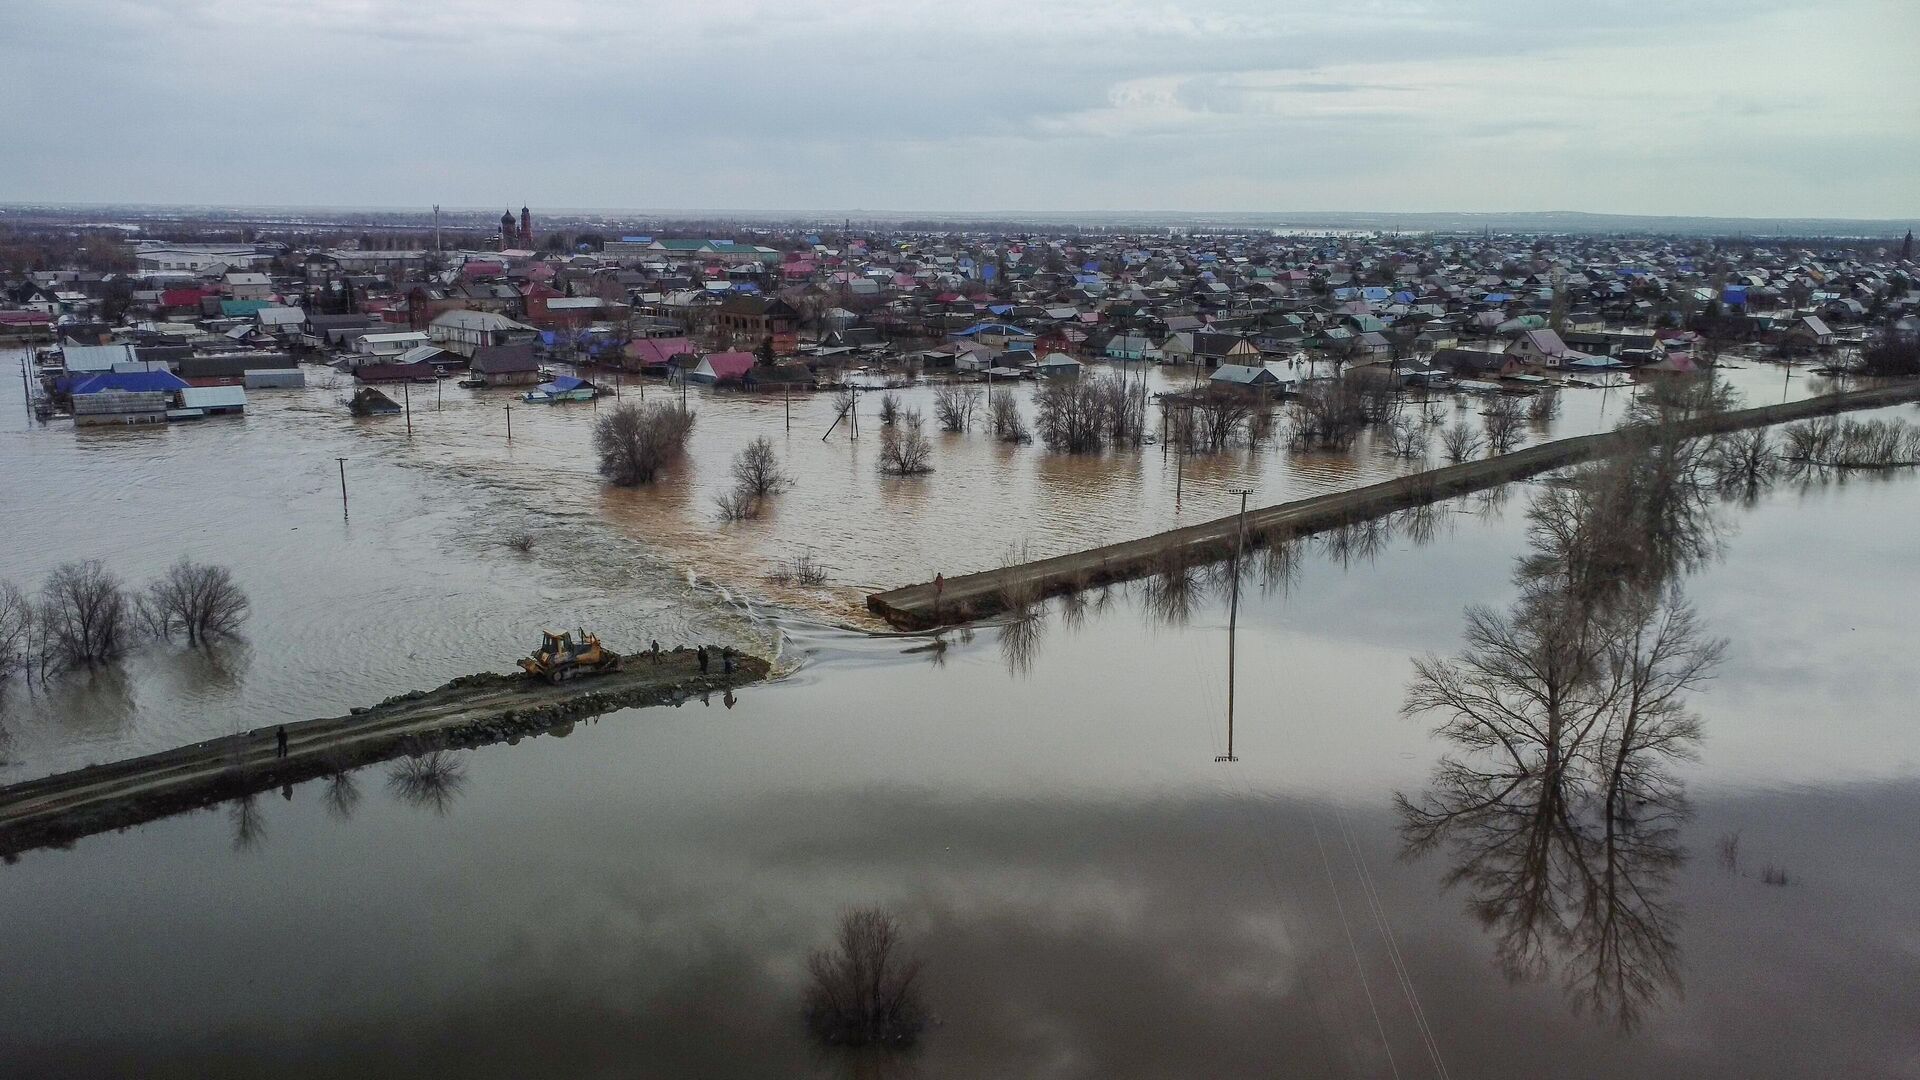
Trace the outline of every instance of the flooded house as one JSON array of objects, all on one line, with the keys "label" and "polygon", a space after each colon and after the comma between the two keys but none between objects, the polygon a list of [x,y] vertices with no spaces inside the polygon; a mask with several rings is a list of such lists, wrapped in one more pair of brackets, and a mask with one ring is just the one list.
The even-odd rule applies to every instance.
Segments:
[{"label": "flooded house", "polygon": [[737,384],[746,382],[758,359],[753,353],[736,351],[715,353],[701,357],[697,364],[684,372],[683,377],[690,383],[706,385]]},{"label": "flooded house", "polygon": [[469,365],[470,375],[486,387],[519,386],[533,386],[542,380],[540,366],[530,342],[507,345],[480,345],[473,352]]}]

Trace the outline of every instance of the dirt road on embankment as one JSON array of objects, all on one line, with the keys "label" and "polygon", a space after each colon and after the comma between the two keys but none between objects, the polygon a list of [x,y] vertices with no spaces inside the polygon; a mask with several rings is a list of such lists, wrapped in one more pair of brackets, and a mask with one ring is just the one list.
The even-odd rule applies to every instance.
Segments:
[{"label": "dirt road on embankment", "polygon": [[545,733],[584,718],[624,709],[674,703],[766,679],[770,665],[755,656],[736,656],[736,672],[724,675],[716,652],[707,673],[701,673],[694,649],[665,651],[656,664],[643,655],[627,661],[625,670],[553,685],[518,675],[481,674],[459,678],[435,690],[407,693],[346,715],[286,724],[287,756],[278,756],[275,725],[140,757],[53,775],[0,788],[0,854],[9,857],[28,849],[63,844],[104,831],[123,828],[220,801],[325,776],[367,764],[435,749],[476,746]]},{"label": "dirt road on embankment", "polygon": [[1376,484],[1252,510],[1134,540],[872,594],[867,599],[867,608],[898,629],[920,630],[981,619],[1005,610],[1014,596],[1040,598],[1152,575],[1166,568],[1229,559],[1243,539],[1256,546],[1281,538],[1303,535],[1480,490],[1646,445],[1648,441],[1686,439],[1920,400],[1920,381],[1910,381],[1753,408],[1702,415],[1661,428],[1630,428],[1542,443],[1510,453],[1412,474]]}]

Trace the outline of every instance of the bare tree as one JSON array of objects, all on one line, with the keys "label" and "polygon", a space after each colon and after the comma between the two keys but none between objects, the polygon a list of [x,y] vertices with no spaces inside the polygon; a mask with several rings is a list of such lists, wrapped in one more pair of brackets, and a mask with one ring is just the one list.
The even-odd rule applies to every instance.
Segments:
[{"label": "bare tree", "polygon": [[737,521],[759,519],[763,501],[744,488],[737,487],[716,497],[715,502],[719,518],[723,521]]},{"label": "bare tree", "polygon": [[1393,455],[1405,458],[1417,458],[1425,455],[1428,439],[1428,430],[1425,425],[1407,417],[1395,416],[1387,422],[1383,429],[1388,450]]},{"label": "bare tree", "polygon": [[880,396],[879,418],[882,426],[892,426],[896,421],[901,408],[901,400],[897,393],[889,391]]},{"label": "bare tree", "polygon": [[594,439],[601,474],[617,486],[636,486],[654,482],[662,472],[682,457],[694,423],[694,414],[676,404],[656,403],[647,405],[620,405],[602,415],[595,424]]},{"label": "bare tree", "polygon": [[921,962],[906,957],[901,930],[895,918],[879,909],[859,909],[842,915],[834,945],[811,954],[807,964],[810,981],[804,995],[804,1017],[815,1036],[828,1044],[848,1046],[908,1046],[917,1038],[927,1022],[916,991]]},{"label": "bare tree", "polygon": [[126,648],[130,634],[131,602],[119,579],[96,560],[64,563],[52,572],[43,587],[35,620],[50,658],[57,664],[94,666],[116,659]]},{"label": "bare tree", "polygon": [[1137,441],[1144,430],[1146,409],[1145,399],[1121,378],[1110,376],[1101,376],[1087,381],[1097,399],[1106,436],[1115,446]]},{"label": "bare tree", "polygon": [[250,609],[250,602],[225,567],[207,564],[196,564],[184,556],[149,586],[145,604],[147,621],[157,636],[169,638],[176,632],[184,633],[190,646],[208,644],[220,639],[236,636]]},{"label": "bare tree", "polygon": [[1020,410],[1018,402],[1011,392],[1001,389],[991,394],[989,400],[989,411],[992,431],[995,437],[1004,442],[1015,443],[1026,443],[1032,441],[1032,435]]},{"label": "bare tree", "polygon": [[1561,404],[1560,393],[1557,388],[1549,387],[1543,389],[1530,400],[1526,412],[1530,420],[1542,423],[1558,418]]},{"label": "bare tree", "polygon": [[1481,436],[1466,421],[1457,421],[1443,432],[1441,439],[1442,448],[1449,462],[1457,464],[1470,460],[1478,454],[1482,445]]},{"label": "bare tree", "polygon": [[0,581],[0,681],[4,681],[16,666],[25,664],[32,631],[32,604],[24,591],[11,581]]},{"label": "bare tree", "polygon": [[931,446],[924,433],[924,418],[918,410],[903,409],[895,425],[882,430],[878,467],[883,472],[901,476],[931,473]]},{"label": "bare tree", "polygon": [[981,390],[976,386],[948,382],[936,389],[934,397],[934,410],[936,419],[943,431],[958,433],[970,430],[973,417],[981,399]]},{"label": "bare tree", "polygon": [[1175,439],[1184,439],[1188,450],[1197,453],[1216,453],[1242,438],[1256,411],[1257,401],[1255,396],[1237,388],[1225,387],[1211,387],[1188,396],[1183,422],[1173,427],[1170,433]]},{"label": "bare tree", "polygon": [[1344,450],[1352,446],[1367,423],[1367,409],[1355,391],[1342,379],[1307,384],[1293,401],[1291,444],[1295,450]]},{"label": "bare tree", "polygon": [[1036,424],[1039,436],[1049,449],[1059,452],[1076,453],[1097,452],[1103,447],[1108,429],[1105,412],[1107,403],[1095,379],[1047,379],[1035,394]]},{"label": "bare tree", "polygon": [[1517,447],[1524,437],[1523,414],[1516,400],[1511,395],[1497,394],[1488,400],[1486,409],[1483,414],[1483,426],[1489,451],[1494,454],[1505,454]]},{"label": "bare tree", "polygon": [[778,458],[771,440],[763,436],[755,439],[740,451],[732,465],[732,473],[737,488],[757,498],[764,498],[787,490],[793,484],[793,479],[780,468]]}]

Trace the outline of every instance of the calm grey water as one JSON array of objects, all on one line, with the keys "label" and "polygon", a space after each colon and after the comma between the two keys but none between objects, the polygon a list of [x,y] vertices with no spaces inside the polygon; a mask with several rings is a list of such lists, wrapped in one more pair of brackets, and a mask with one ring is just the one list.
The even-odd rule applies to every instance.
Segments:
[{"label": "calm grey water", "polygon": [[[1031,640],[984,627],[932,654],[740,602],[687,580],[692,563],[617,509],[538,499],[540,466],[591,492],[576,455],[540,460],[534,439],[490,469],[340,421],[312,391],[225,430],[207,425],[113,441],[9,430],[5,575],[27,580],[77,546],[140,578],[186,549],[233,563],[261,607],[222,684],[181,650],[147,650],[113,679],[6,704],[16,770],[177,741],[258,716],[317,715],[510,656],[532,619],[615,627],[615,633],[782,642],[789,677],[724,700],[615,714],[566,734],[463,753],[464,781],[436,805],[405,800],[382,767],[160,822],[0,866],[0,1057],[12,1075],[943,1076],[1439,1075],[1508,1076],[1920,1076],[1915,826],[1920,816],[1920,740],[1911,723],[1913,544],[1920,488],[1912,477],[1780,486],[1749,508],[1729,504],[1726,554],[1684,582],[1709,629],[1730,642],[1720,676],[1692,700],[1706,724],[1697,760],[1676,765],[1694,810],[1677,835],[1678,867],[1593,916],[1659,916],[1660,933],[1606,965],[1559,941],[1517,978],[1495,962],[1505,922],[1481,923],[1446,851],[1406,859],[1391,798],[1423,790],[1443,746],[1397,711],[1417,653],[1458,649],[1466,603],[1508,604],[1530,484],[1495,502],[1450,505],[1427,543],[1399,532],[1369,559],[1316,547],[1289,588],[1246,588],[1239,612],[1236,763],[1225,763],[1226,604],[1213,592],[1182,623],[1157,616],[1138,587],[1048,614]],[[904,1059],[852,1058],[811,1047],[797,1018],[807,952],[825,943],[839,911],[864,904],[897,912],[919,957],[935,1026]],[[1631,1030],[1580,991],[1601,970],[1641,976]],[[500,525],[528,521],[553,536],[525,559],[498,546]],[[356,514],[341,525],[332,455],[350,450]],[[864,542],[904,566],[911,545],[871,527]],[[60,509],[19,525],[25,496]],[[1740,864],[1722,865],[1718,841],[1739,834]],[[880,483],[853,460],[849,490]],[[1785,887],[1760,880],[1763,865],[1790,872]],[[203,465],[227,439],[226,468]]]}]

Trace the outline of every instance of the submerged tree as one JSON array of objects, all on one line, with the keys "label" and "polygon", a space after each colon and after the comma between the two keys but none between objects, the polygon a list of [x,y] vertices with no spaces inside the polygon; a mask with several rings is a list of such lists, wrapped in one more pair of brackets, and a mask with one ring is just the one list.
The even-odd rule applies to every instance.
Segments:
[{"label": "submerged tree", "polygon": [[882,910],[869,908],[850,911],[841,917],[833,946],[812,953],[807,964],[810,980],[804,996],[803,1014],[813,1035],[832,1046],[911,1046],[925,1027],[926,1017],[918,998],[917,982],[922,963],[905,955],[903,936],[896,919]]},{"label": "submerged tree", "polygon": [[24,590],[11,581],[0,581],[0,682],[9,677],[16,666],[23,664],[26,660],[32,633],[32,605]]},{"label": "submerged tree", "polygon": [[147,621],[159,637],[170,637],[176,632],[184,633],[190,645],[201,645],[236,636],[250,609],[250,601],[225,567],[194,563],[184,556],[149,586],[145,600]]},{"label": "submerged tree", "polygon": [[64,563],[52,572],[43,587],[34,620],[49,659],[58,665],[91,667],[117,659],[130,643],[132,605],[120,580],[96,560]]},{"label": "submerged tree", "polygon": [[676,404],[655,403],[648,405],[619,405],[602,415],[595,424],[594,439],[599,472],[617,486],[637,486],[654,482],[662,472],[682,457],[694,423],[694,414]]},{"label": "submerged tree", "polygon": [[998,390],[990,395],[988,404],[991,428],[994,436],[1002,442],[1021,444],[1032,442],[1032,435],[1020,410],[1017,399],[1007,390]]},{"label": "submerged tree", "polygon": [[951,433],[962,433],[970,430],[974,414],[981,400],[981,390],[975,386],[949,382],[937,388],[934,395],[934,414],[941,430]]},{"label": "submerged tree", "polygon": [[882,430],[878,467],[884,473],[902,476],[924,474],[932,471],[930,441],[925,437],[923,416],[916,410],[903,409],[896,423]]}]

